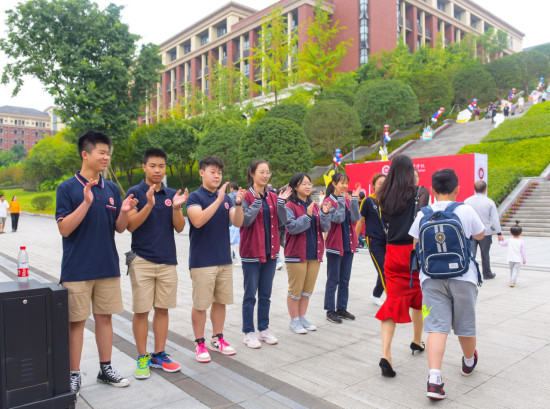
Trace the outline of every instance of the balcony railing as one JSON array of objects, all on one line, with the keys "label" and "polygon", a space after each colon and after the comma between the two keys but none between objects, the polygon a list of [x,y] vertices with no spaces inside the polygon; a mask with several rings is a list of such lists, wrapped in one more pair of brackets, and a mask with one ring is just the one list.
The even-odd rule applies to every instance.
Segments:
[{"label": "balcony railing", "polygon": [[201,78],[202,76],[202,69],[198,69],[200,70],[197,70],[197,78]]},{"label": "balcony railing", "polygon": [[405,22],[406,26],[406,29],[412,30],[412,22],[410,20],[406,20]]}]

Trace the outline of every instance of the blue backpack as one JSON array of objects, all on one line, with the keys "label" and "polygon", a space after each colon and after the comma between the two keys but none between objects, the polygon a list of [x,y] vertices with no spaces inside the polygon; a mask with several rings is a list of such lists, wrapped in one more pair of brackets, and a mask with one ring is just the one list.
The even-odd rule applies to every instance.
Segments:
[{"label": "blue backpack", "polygon": [[473,261],[478,273],[478,285],[481,285],[482,281],[478,264],[472,256],[471,241],[465,235],[463,227],[459,217],[453,212],[457,207],[464,204],[460,202],[452,202],[443,210],[435,211],[429,206],[421,208],[423,215],[419,225],[419,237],[415,249],[418,261],[425,275],[434,279],[443,279],[457,277],[466,273],[470,267],[470,261]]}]

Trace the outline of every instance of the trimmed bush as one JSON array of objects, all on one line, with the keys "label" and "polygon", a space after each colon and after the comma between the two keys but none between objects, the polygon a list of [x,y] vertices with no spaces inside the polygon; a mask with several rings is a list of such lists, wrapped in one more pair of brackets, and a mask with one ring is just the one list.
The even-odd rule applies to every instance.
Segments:
[{"label": "trimmed bush", "polygon": [[39,210],[43,210],[45,209],[53,203],[53,199],[49,196],[45,195],[40,195],[32,199],[31,204],[34,209]]},{"label": "trimmed bush", "polygon": [[307,113],[307,109],[303,106],[299,104],[288,103],[284,104],[278,105],[267,111],[264,118],[280,118],[290,120],[296,123],[297,125],[302,126],[305,117]]},{"label": "trimmed bush", "polygon": [[482,143],[486,142],[509,141],[519,140],[531,138],[536,138],[550,136],[550,115],[546,114],[546,115],[541,114],[541,115],[526,117],[525,116],[517,119],[510,119],[505,121],[495,129],[491,130],[487,136],[481,140]]},{"label": "trimmed bush", "polygon": [[549,115],[550,113],[550,101],[546,102],[545,102],[537,104],[533,106],[524,114],[522,118],[523,118],[541,115]]}]

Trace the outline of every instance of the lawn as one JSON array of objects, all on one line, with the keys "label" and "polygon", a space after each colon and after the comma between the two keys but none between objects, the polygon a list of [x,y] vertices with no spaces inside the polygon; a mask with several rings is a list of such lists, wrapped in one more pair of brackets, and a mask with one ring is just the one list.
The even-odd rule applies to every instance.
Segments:
[{"label": "lawn", "polygon": [[[20,203],[21,203],[22,211],[37,213],[49,214],[53,215],[55,212],[55,205],[56,193],[55,191],[45,192],[28,192],[21,189],[17,189],[1,188],[0,190],[5,196],[6,200],[11,201],[13,196],[17,196]],[[33,198],[41,195],[46,195],[52,197],[53,200],[52,205],[43,210],[38,211],[32,207],[31,202]]]}]

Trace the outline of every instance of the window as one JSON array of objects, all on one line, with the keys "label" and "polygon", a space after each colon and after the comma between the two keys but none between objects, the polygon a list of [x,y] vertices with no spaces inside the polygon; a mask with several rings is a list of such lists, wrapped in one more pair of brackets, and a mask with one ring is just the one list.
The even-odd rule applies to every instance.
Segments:
[{"label": "window", "polygon": [[509,47],[512,51],[513,49],[513,37],[510,36],[509,41]]},{"label": "window", "polygon": [[225,22],[224,24],[217,27],[217,36],[220,37],[226,34],[227,32],[227,27]]},{"label": "window", "polygon": [[246,35],[244,37],[244,50],[249,50],[249,37],[250,36]]},{"label": "window", "polygon": [[447,11],[446,10],[446,3],[445,3],[442,1],[438,0],[437,2],[437,6],[438,10],[442,11],[443,12]]},{"label": "window", "polygon": [[296,30],[298,27],[298,11],[296,10],[295,9],[292,13],[292,30]]},{"label": "window", "polygon": [[458,20],[461,20],[462,12],[462,11],[455,9],[454,12],[454,18]]},{"label": "window", "polygon": [[205,44],[209,43],[209,38],[208,33],[206,33],[200,36],[200,41],[201,45],[207,45]]},{"label": "window", "polygon": [[172,61],[176,60],[177,56],[177,54],[176,49],[174,49],[169,51],[169,55],[170,61]]},{"label": "window", "polygon": [[184,54],[187,54],[191,52],[191,43],[189,42],[184,44],[183,45],[183,50]]},{"label": "window", "polygon": [[368,62],[369,40],[369,4],[368,0],[360,0],[359,7],[360,7],[359,18],[359,26],[360,40],[359,44],[360,54],[360,66]]}]

